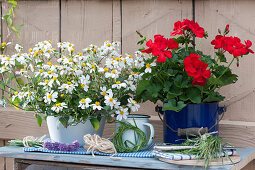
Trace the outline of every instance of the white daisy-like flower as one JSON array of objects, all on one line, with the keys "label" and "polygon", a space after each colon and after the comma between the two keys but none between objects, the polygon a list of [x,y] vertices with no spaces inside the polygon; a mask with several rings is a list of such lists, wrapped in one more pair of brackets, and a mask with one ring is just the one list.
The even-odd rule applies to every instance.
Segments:
[{"label": "white daisy-like flower", "polygon": [[105,97],[105,101],[104,102],[106,105],[111,107],[112,110],[113,108],[116,104],[117,100],[113,98],[112,94],[110,97],[110,95],[106,95]]},{"label": "white daisy-like flower", "polygon": [[127,119],[127,115],[130,114],[128,112],[128,108],[126,108],[120,107],[119,110],[118,109],[115,113],[117,114],[116,120],[121,121],[123,119]]},{"label": "white daisy-like flower", "polygon": [[121,89],[122,87],[125,88],[126,88],[127,84],[126,83],[122,83],[119,81],[116,82],[116,83],[112,85],[112,89],[113,88]]},{"label": "white daisy-like flower", "polygon": [[20,71],[16,71],[16,74],[20,75],[24,75],[27,74],[27,71],[23,69],[20,69]]},{"label": "white daisy-like flower", "polygon": [[131,110],[131,111],[135,112],[138,111],[138,110],[140,107],[139,103],[138,105],[136,101],[131,98],[128,99],[128,104],[127,105]]},{"label": "white daisy-like flower", "polygon": [[93,101],[89,98],[85,98],[87,99],[81,99],[79,102],[79,106],[77,107],[81,107],[79,108],[83,109],[87,108],[91,105],[89,104]]},{"label": "white daisy-like flower", "polygon": [[41,83],[37,84],[43,86],[43,89],[51,89],[52,87],[53,82],[49,80],[45,80],[44,82],[39,82]]},{"label": "white daisy-like flower", "polygon": [[124,81],[127,85],[126,90],[136,91],[136,87],[133,83],[133,81],[124,80]]},{"label": "white daisy-like flower", "polygon": [[146,68],[144,72],[147,73],[151,73],[152,69],[150,68],[156,66],[156,63],[152,63],[150,64],[146,64]]},{"label": "white daisy-like flower", "polygon": [[16,98],[17,97],[19,96],[19,92],[16,91],[16,93],[15,91],[13,96],[12,94],[12,100],[13,102]]},{"label": "white daisy-like flower", "polygon": [[108,89],[108,91],[105,86],[104,87],[100,87],[101,92],[100,93],[101,95],[106,96],[108,93],[109,96],[113,96],[113,94],[112,89]]},{"label": "white daisy-like flower", "polygon": [[2,56],[2,60],[1,64],[5,65],[6,67],[11,66],[13,65],[14,67],[15,63],[15,58],[14,57],[10,57],[4,56],[3,58]]},{"label": "white daisy-like flower", "polygon": [[15,45],[15,49],[17,52],[21,52],[23,48],[23,47],[18,44]]},{"label": "white daisy-like flower", "polygon": [[106,72],[105,75],[106,78],[110,78],[109,77],[113,78],[117,79],[115,78],[119,78],[119,74],[121,73],[116,70],[112,70],[111,72]]},{"label": "white daisy-like flower", "polygon": [[47,92],[45,96],[42,98],[44,98],[44,102],[48,104],[50,104],[52,102],[56,102],[57,100],[56,99],[58,96],[58,92],[54,92],[53,89],[51,92]]},{"label": "white daisy-like flower", "polygon": [[67,104],[63,102],[64,103],[58,103],[54,105],[52,105],[54,106],[50,109],[57,113],[61,112],[64,108],[67,108]]},{"label": "white daisy-like flower", "polygon": [[100,104],[100,102],[96,101],[98,102],[94,102],[96,103],[91,105],[93,108],[93,110],[101,110],[103,108]]},{"label": "white daisy-like flower", "polygon": [[72,83],[73,82],[67,82],[67,84],[65,84],[61,85],[58,89],[61,91],[66,91],[66,93],[68,93],[72,94],[73,91],[77,85]]}]

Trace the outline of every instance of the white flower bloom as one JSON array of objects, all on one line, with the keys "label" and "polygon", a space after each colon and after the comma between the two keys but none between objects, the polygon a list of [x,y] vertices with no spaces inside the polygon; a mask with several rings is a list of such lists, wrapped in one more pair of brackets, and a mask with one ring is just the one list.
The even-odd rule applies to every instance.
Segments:
[{"label": "white flower bloom", "polygon": [[16,71],[16,74],[20,75],[24,75],[27,74],[27,71],[23,70],[25,69],[20,69],[20,71]]},{"label": "white flower bloom", "polygon": [[124,80],[124,81],[127,85],[126,90],[136,91],[136,87],[133,83],[133,81]]},{"label": "white flower bloom", "polygon": [[72,94],[73,91],[77,85],[70,82],[66,82],[68,83],[66,84],[61,85],[58,89],[61,91],[66,91],[66,93],[68,93]]},{"label": "white flower bloom", "polygon": [[64,108],[67,108],[67,104],[63,102],[64,103],[58,103],[54,105],[51,109],[52,110],[57,113],[61,112]]},{"label": "white flower bloom", "polygon": [[23,47],[18,44],[15,45],[15,50],[20,53],[22,51]]},{"label": "white flower bloom", "polygon": [[119,81],[117,81],[116,84],[113,84],[112,87],[113,88],[121,89],[122,87],[125,88],[126,88],[127,84],[126,83],[122,83]]},{"label": "white flower bloom", "polygon": [[86,85],[90,83],[90,76],[87,74],[86,76],[82,75],[83,76],[79,77],[80,83]]},{"label": "white flower bloom", "polygon": [[53,91],[53,89],[51,92],[47,92],[45,96],[42,98],[44,98],[44,102],[48,104],[50,104],[52,102],[56,102],[56,98],[58,97],[58,93]]},{"label": "white flower bloom", "polygon": [[100,110],[104,107],[100,106],[100,102],[95,102],[96,103],[91,105],[93,108],[93,110],[97,110],[95,109]]},{"label": "white flower bloom", "polygon": [[140,109],[140,105],[138,105],[136,101],[131,98],[129,98],[128,101],[128,105],[127,105],[131,110],[131,111],[135,112],[138,111],[139,107]]},{"label": "white flower bloom", "polygon": [[110,96],[111,95],[106,95],[105,97],[105,101],[104,102],[106,105],[111,107],[112,110],[115,105],[116,105],[117,101],[118,100],[114,99],[112,95]]},{"label": "white flower bloom", "polygon": [[6,67],[11,66],[13,65],[14,67],[15,63],[15,59],[12,55],[12,57],[3,56],[5,57],[2,57],[2,62],[0,63],[6,66]]},{"label": "white flower bloom", "polygon": [[79,103],[79,104],[78,108],[79,107],[82,109],[88,108],[90,105],[89,104],[93,101],[89,98],[85,98],[87,99],[81,99]]},{"label": "white flower bloom", "polygon": [[111,72],[106,72],[105,75],[106,78],[110,78],[109,77],[113,78],[117,79],[115,78],[119,78],[119,74],[121,73],[116,70],[112,70]]},{"label": "white flower bloom", "polygon": [[146,73],[151,73],[152,70],[151,67],[156,66],[156,63],[152,63],[150,64],[146,64],[145,74]]},{"label": "white flower bloom", "polygon": [[130,114],[128,112],[128,108],[126,108],[120,107],[120,109],[116,111],[117,116],[116,119],[116,120],[121,121],[123,119],[127,119],[127,115]]}]

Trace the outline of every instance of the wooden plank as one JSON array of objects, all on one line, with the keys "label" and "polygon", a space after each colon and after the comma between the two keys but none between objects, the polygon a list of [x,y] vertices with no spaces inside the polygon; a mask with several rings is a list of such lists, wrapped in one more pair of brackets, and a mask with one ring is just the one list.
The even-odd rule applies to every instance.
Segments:
[{"label": "wooden plank", "polygon": [[18,138],[22,139],[26,136],[40,136],[48,133],[46,122],[43,122],[42,127],[39,127],[33,113],[29,112],[19,111],[14,108],[9,108],[5,111],[1,106],[0,111],[0,118],[1,116],[0,123],[0,138],[9,139],[14,139]]},{"label": "wooden plank", "polygon": [[[0,170],[4,170],[5,168],[5,158],[0,158]],[[0,147],[4,146],[4,140],[2,139],[0,139]]]},{"label": "wooden plank", "polygon": [[62,26],[61,37],[62,41],[68,41],[75,44],[75,51],[77,52],[83,49],[88,47],[88,45],[93,44],[100,46],[102,45],[104,41],[108,40],[112,41],[112,13],[113,13],[112,9],[113,3],[112,5],[112,0],[103,0],[105,1],[97,0],[74,0],[70,1],[62,1],[61,6],[61,12],[62,16],[61,18],[62,22]]},{"label": "wooden plank", "polygon": [[[59,40],[59,0],[47,1],[48,0],[38,1],[29,0],[27,1],[18,1],[18,5],[14,12],[16,16],[13,22],[16,27],[21,24],[25,24],[24,25],[20,32],[21,40],[8,28],[6,24],[4,24],[3,31],[3,40],[6,42],[12,42],[13,46],[17,43],[24,47],[24,51],[30,48],[34,47],[35,43],[46,40],[51,40],[55,45]],[[3,14],[7,13],[10,6],[7,2],[3,2]]]},{"label": "wooden plank", "polygon": [[[170,37],[170,32],[172,31],[174,23],[178,20],[182,20],[184,18],[192,18],[192,1],[180,0],[182,1],[174,0],[156,0],[158,1],[150,0],[130,0],[126,1],[122,1],[122,40],[123,54],[128,53],[134,56],[134,52],[138,50],[141,46],[136,45],[139,39],[136,33],[136,30],[140,31],[141,33],[149,38],[153,38],[153,35],[158,34],[166,35],[164,37]],[[141,104],[140,110],[139,108],[139,113],[142,114],[152,115],[156,115],[155,110],[155,106],[152,102],[148,102]]]},{"label": "wooden plank", "polygon": [[[213,49],[210,43],[211,41],[217,33],[218,28],[223,29],[226,24],[230,24],[230,35],[237,36],[244,40],[250,39],[253,43],[255,40],[255,23],[251,22],[255,16],[255,12],[253,8],[255,4],[255,1],[243,0],[244,1],[228,0],[215,1],[213,0],[200,0],[195,2],[196,16],[196,21],[209,32],[209,36],[207,40],[203,40],[201,44],[200,49],[204,51],[208,54],[213,54]],[[228,120],[243,121],[255,121],[255,115],[254,113],[255,107],[254,103],[255,99],[255,89],[254,91],[255,83],[255,79],[254,75],[255,69],[254,65],[255,63],[255,57],[251,54],[240,59],[240,65],[237,69],[236,64],[233,64],[232,68],[237,75],[239,76],[239,80],[234,85],[230,85],[226,87],[222,88],[221,93],[226,96],[225,101],[230,104],[225,115],[224,119]],[[232,58],[228,54],[228,59]]]},{"label": "wooden plank", "polygon": [[113,0],[112,3],[113,3],[112,12],[112,23],[113,21],[112,30],[112,37],[113,35],[112,39],[113,41],[117,41],[121,42],[121,35],[122,37],[121,32],[121,5],[120,0]]},{"label": "wooden plank", "polygon": [[[5,166],[6,170],[13,170],[14,168],[14,158],[5,158]],[[8,145],[8,140],[6,140],[4,141],[5,145]]]}]

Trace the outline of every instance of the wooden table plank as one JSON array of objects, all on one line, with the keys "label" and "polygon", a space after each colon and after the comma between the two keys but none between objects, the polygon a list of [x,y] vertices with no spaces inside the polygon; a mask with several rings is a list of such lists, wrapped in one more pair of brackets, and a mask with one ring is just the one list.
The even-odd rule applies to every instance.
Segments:
[{"label": "wooden table plank", "polygon": [[[67,163],[77,165],[84,165],[93,166],[91,165],[110,167],[114,166],[115,167],[127,167],[134,168],[157,169],[190,169],[191,167],[189,166],[174,165],[162,162],[156,159],[152,158],[130,158],[124,157],[119,160],[113,159],[108,156],[98,156],[94,157],[90,155],[82,155],[60,154],[54,154],[34,152],[23,152],[23,148],[11,147],[2,147],[0,150],[0,157],[9,157],[19,159],[34,161],[61,162],[65,164]],[[244,167],[255,158],[255,148],[241,148],[236,151],[241,155],[241,162],[235,165],[219,166],[214,167],[211,169],[240,169]],[[192,167],[194,170],[203,169],[202,167]]]}]

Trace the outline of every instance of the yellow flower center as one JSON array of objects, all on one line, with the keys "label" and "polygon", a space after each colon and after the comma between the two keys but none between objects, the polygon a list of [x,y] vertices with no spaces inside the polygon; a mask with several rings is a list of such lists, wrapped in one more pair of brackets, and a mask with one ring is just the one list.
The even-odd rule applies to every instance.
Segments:
[{"label": "yellow flower center", "polygon": [[107,92],[103,91],[102,94],[104,96],[107,94],[105,93]]},{"label": "yellow flower center", "polygon": [[122,82],[118,81],[117,80],[116,84],[120,84]]},{"label": "yellow flower center", "polygon": [[112,70],[112,73],[115,74],[116,72],[116,70]]},{"label": "yellow flower center", "polygon": [[96,53],[96,49],[94,49],[93,52]]},{"label": "yellow flower center", "polygon": [[6,60],[9,61],[10,59],[10,57],[7,57]]},{"label": "yellow flower center", "polygon": [[126,63],[126,59],[122,60]]},{"label": "yellow flower center", "polygon": [[94,69],[95,69],[95,65],[90,66]]},{"label": "yellow flower center", "polygon": [[62,99],[64,96],[64,94],[61,94]]},{"label": "yellow flower center", "polygon": [[76,70],[76,67],[73,67],[73,70]]},{"label": "yellow flower center", "polygon": [[81,84],[81,87],[84,88],[86,86],[83,84]]},{"label": "yellow flower center", "polygon": [[86,66],[86,64],[84,63],[82,63],[82,66]]},{"label": "yellow flower center", "polygon": [[49,84],[47,83],[51,82],[49,80],[45,80],[45,83]]},{"label": "yellow flower center", "polygon": [[48,50],[48,53],[52,52],[50,51],[52,50]]},{"label": "yellow flower center", "polygon": [[50,40],[47,42],[52,43]]},{"label": "yellow flower center", "polygon": [[113,102],[113,98],[110,98],[109,101],[112,102]]},{"label": "yellow flower center", "polygon": [[81,99],[81,103],[85,103],[85,99]]},{"label": "yellow flower center", "polygon": [[67,61],[72,62],[72,59],[71,58]]},{"label": "yellow flower center", "polygon": [[40,53],[43,53],[43,50],[40,50]]},{"label": "yellow flower center", "polygon": [[32,48],[31,49],[30,47],[29,52],[32,52]]},{"label": "yellow flower center", "polygon": [[109,69],[108,68],[104,68],[104,72],[108,72]]},{"label": "yellow flower center", "polygon": [[80,56],[82,56],[82,53],[77,54]]},{"label": "yellow flower center", "polygon": [[47,62],[47,65],[54,65],[50,62]]},{"label": "yellow flower center", "polygon": [[28,95],[29,96],[31,96],[33,94],[29,92]]},{"label": "yellow flower center", "polygon": [[146,64],[146,68],[150,68],[150,64]]},{"label": "yellow flower center", "polygon": [[41,73],[44,71],[41,69],[38,71]]},{"label": "yellow flower center", "polygon": [[69,47],[73,46],[71,45],[73,44],[69,44]]},{"label": "yellow flower center", "polygon": [[37,51],[35,51],[34,55],[38,55],[40,53]]},{"label": "yellow flower center", "polygon": [[49,94],[48,97],[50,99],[53,97],[51,96],[53,95]]},{"label": "yellow flower center", "polygon": [[22,69],[20,69],[21,72],[22,70],[22,72],[26,70]]},{"label": "yellow flower center", "polygon": [[120,113],[122,116],[124,113],[124,111],[121,110]]},{"label": "yellow flower center", "polygon": [[57,77],[53,77],[53,80],[57,80]]},{"label": "yellow flower center", "polygon": [[6,44],[4,41],[2,44],[3,47],[7,45]]},{"label": "yellow flower center", "polygon": [[132,101],[136,104],[138,103],[134,100]]},{"label": "yellow flower center", "polygon": [[132,55],[129,55],[129,58],[133,58]]},{"label": "yellow flower center", "polygon": [[73,52],[75,50],[72,48],[71,47],[70,52]]},{"label": "yellow flower center", "polygon": [[62,43],[60,43],[60,46],[62,46]]},{"label": "yellow flower center", "polygon": [[48,71],[48,74],[50,74],[54,71]]},{"label": "yellow flower center", "polygon": [[119,61],[121,59],[117,57],[117,58],[114,59],[117,61]]},{"label": "yellow flower center", "polygon": [[73,84],[71,82],[67,82],[68,86],[69,85]]},{"label": "yellow flower center", "polygon": [[18,92],[14,92],[15,95],[18,95],[20,93]]},{"label": "yellow flower center", "polygon": [[94,103],[98,106],[100,105],[100,102],[99,103],[98,101]]},{"label": "yellow flower center", "polygon": [[109,43],[107,43],[107,46],[110,47],[112,45]]},{"label": "yellow flower center", "polygon": [[55,105],[58,107],[61,106],[61,103],[59,103]]}]

